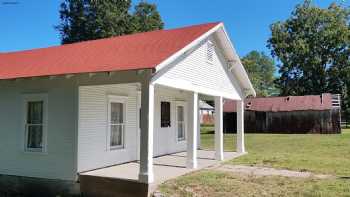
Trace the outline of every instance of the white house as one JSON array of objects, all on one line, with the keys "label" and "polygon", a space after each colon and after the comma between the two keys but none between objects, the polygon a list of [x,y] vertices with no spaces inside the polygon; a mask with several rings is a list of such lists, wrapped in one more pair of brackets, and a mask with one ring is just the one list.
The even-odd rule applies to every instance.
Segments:
[{"label": "white house", "polygon": [[199,103],[199,108],[200,122],[201,124],[206,123],[210,121],[214,118],[214,112],[215,108],[214,107],[210,105],[206,102],[202,100],[200,100]]},{"label": "white house", "polygon": [[216,158],[221,161],[223,154],[223,135],[222,120],[223,98],[238,101],[238,135],[237,152],[244,152],[243,109],[244,97],[256,94],[222,23],[210,23],[182,28],[149,32],[39,49],[6,53],[0,53],[0,174],[29,177],[76,181],[78,173],[136,160],[140,160],[139,182],[150,183],[154,180],[153,167],[153,157],[187,150],[187,168],[197,168],[198,104],[199,97],[215,99],[215,106]]}]

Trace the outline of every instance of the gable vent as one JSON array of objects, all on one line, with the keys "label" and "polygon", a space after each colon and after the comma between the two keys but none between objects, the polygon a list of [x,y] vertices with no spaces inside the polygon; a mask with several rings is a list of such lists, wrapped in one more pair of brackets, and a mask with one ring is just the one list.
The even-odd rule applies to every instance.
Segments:
[{"label": "gable vent", "polygon": [[214,48],[214,46],[212,42],[210,41],[208,41],[207,44],[207,56],[206,54],[207,61],[212,62],[213,62]]}]

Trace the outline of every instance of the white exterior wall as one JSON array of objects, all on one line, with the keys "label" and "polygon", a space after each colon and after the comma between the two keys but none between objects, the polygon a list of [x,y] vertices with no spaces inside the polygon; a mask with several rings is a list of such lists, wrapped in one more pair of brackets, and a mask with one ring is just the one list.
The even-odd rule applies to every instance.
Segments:
[{"label": "white exterior wall", "polygon": [[[0,174],[12,175],[65,180],[75,180],[76,176],[76,142],[77,102],[77,90],[71,80],[62,79],[56,79],[52,80],[46,79],[31,79],[20,81],[10,81],[1,83],[0,100]],[[26,111],[23,102],[23,95],[28,94],[47,94],[48,98],[47,147],[47,153],[32,153],[24,152],[24,138],[25,134],[24,125],[24,119]]]},{"label": "white exterior wall", "polygon": [[[154,156],[158,156],[187,150],[186,149],[187,145],[186,139],[185,141],[177,141],[176,122],[176,102],[183,102],[187,103],[189,94],[185,91],[176,90],[158,86],[155,90],[155,96],[154,127]],[[165,128],[161,128],[161,101],[165,101],[170,102],[171,112],[171,127]],[[185,111],[185,119],[188,121],[187,113]],[[188,106],[186,106],[186,110],[189,110]],[[188,131],[188,124],[187,125],[186,131]]]},{"label": "white exterior wall", "polygon": [[172,63],[169,68],[162,68],[167,71],[157,79],[155,81],[156,83],[172,87],[176,86],[182,89],[189,90],[194,90],[200,93],[211,95],[221,94],[230,95],[230,99],[241,99],[241,90],[238,81],[234,78],[232,74],[227,74],[230,72],[227,67],[227,63],[220,49],[216,43],[215,39],[210,38],[210,42],[214,45],[213,61],[208,61],[207,56],[207,41],[198,46],[192,51]]},{"label": "white exterior wall", "polygon": [[[135,160],[138,158],[137,151],[139,146],[138,143],[138,128],[137,123],[138,119],[137,98],[137,84],[114,84],[110,85],[84,86],[79,87],[79,121],[78,144],[78,172],[81,172],[104,167],[122,163]],[[125,141],[125,149],[108,150],[107,134],[108,134],[107,120],[108,116],[107,110],[108,100],[108,95],[127,96],[126,116]]]},{"label": "white exterior wall", "polygon": [[[112,85],[82,86],[79,89],[79,112],[78,157],[78,172],[82,172],[90,170],[127,162],[137,160],[139,156],[138,150],[139,146],[138,111],[137,99],[138,95],[136,84],[114,84]],[[155,87],[155,103],[154,132],[154,156],[157,156],[186,150],[186,141],[178,142],[176,134],[176,102],[180,101],[187,102],[188,96],[187,92],[167,88]],[[109,151],[107,145],[107,109],[108,95],[127,96],[128,98],[126,113],[125,149],[120,149]],[[171,127],[165,128],[161,128],[160,123],[160,106],[161,101],[167,101],[171,103]]]}]

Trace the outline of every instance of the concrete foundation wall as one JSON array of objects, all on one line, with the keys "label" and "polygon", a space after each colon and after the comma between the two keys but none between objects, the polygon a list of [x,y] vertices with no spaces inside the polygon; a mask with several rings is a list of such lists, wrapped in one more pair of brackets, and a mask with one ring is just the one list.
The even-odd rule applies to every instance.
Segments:
[{"label": "concrete foundation wall", "polygon": [[126,180],[117,179],[104,177],[100,177],[85,175],[81,175],[80,178],[81,190],[82,196],[87,197],[116,197],[114,196],[123,197],[145,197],[149,196],[150,190],[150,185],[131,180],[130,181]]},{"label": "concrete foundation wall", "polygon": [[62,196],[67,197],[80,196],[80,184],[74,181],[70,181],[47,179],[33,178],[16,176],[0,175],[0,197],[39,197],[37,196],[53,197]]}]

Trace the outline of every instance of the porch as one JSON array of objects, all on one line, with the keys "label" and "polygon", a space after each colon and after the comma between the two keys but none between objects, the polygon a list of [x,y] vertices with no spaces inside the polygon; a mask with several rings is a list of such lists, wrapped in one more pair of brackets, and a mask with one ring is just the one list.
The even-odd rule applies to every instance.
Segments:
[{"label": "porch", "polygon": [[[198,164],[196,169],[186,167],[187,157],[187,152],[181,152],[154,158],[153,168],[154,176],[154,182],[150,185],[139,182],[139,178],[138,169],[141,167],[138,161],[112,166],[87,172],[80,174],[81,186],[82,192],[92,195],[97,194],[104,196],[109,196],[109,193],[117,192],[119,194],[126,196],[133,194],[133,191],[138,190],[140,196],[146,195],[154,191],[158,185],[166,181],[186,174],[195,171],[218,165],[222,162],[215,159],[215,151],[207,150],[198,150],[197,160]],[[242,155],[242,153],[232,152],[224,152],[224,161],[233,159]],[[93,185],[93,187],[89,187],[89,185]]]}]

